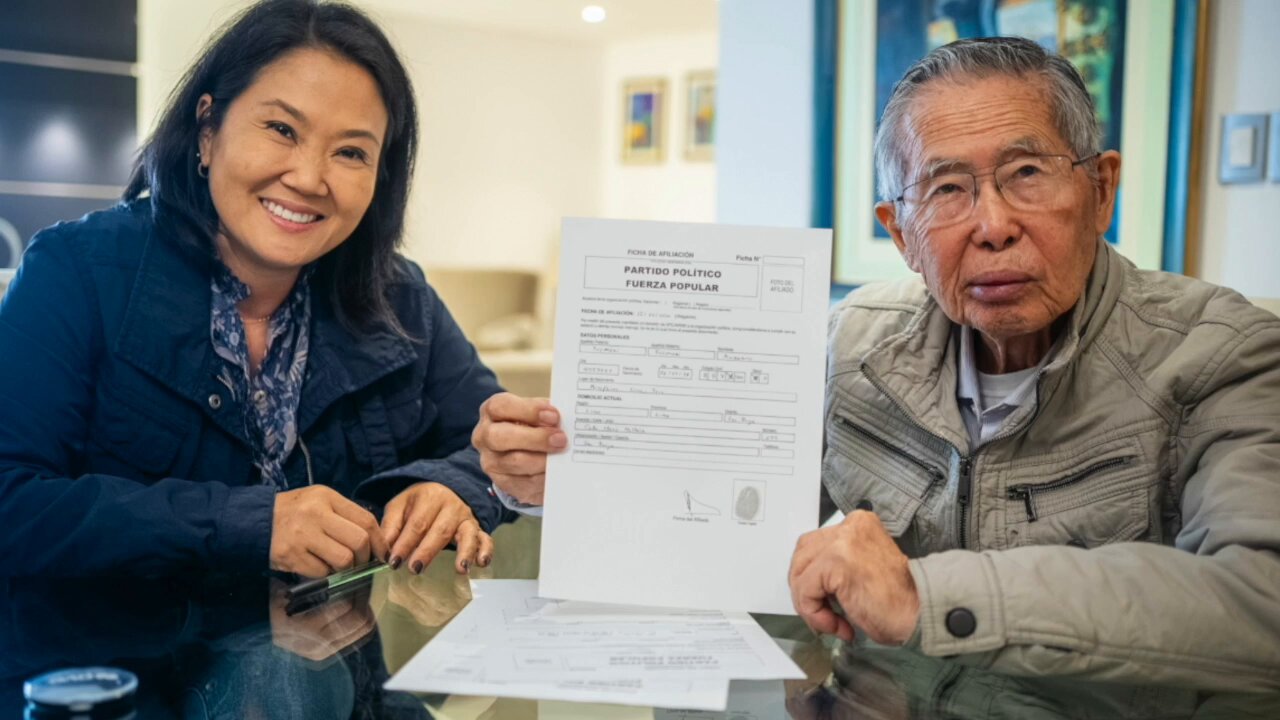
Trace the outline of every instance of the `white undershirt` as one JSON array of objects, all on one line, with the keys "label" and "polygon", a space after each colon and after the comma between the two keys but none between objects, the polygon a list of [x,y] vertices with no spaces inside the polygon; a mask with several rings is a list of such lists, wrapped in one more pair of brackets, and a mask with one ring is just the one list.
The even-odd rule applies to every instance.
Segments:
[{"label": "white undershirt", "polygon": [[1026,380],[1037,374],[1039,367],[1033,367],[1022,370],[1003,374],[987,374],[979,371],[977,375],[983,409],[994,408],[1002,404],[1013,395]]},{"label": "white undershirt", "polygon": [[1057,342],[1035,367],[1005,374],[988,374],[977,371],[976,340],[973,328],[959,327],[957,400],[970,440],[970,449],[975,449],[998,435],[1006,420],[1018,409],[1028,403],[1036,402],[1035,391],[1039,376],[1056,351]]}]

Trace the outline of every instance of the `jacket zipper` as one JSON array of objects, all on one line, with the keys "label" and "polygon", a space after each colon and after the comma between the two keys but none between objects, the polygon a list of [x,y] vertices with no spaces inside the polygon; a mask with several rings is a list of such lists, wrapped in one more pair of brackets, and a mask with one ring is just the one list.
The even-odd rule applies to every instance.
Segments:
[{"label": "jacket zipper", "polygon": [[972,472],[972,466],[973,462],[971,457],[961,457],[960,462],[957,489],[957,499],[959,506],[959,549],[965,549],[967,544],[966,535],[968,510],[971,498]]},{"label": "jacket zipper", "polygon": [[927,496],[934,486],[944,479],[944,474],[936,468],[902,450],[880,437],[856,424],[841,414],[837,414],[836,419],[838,423],[853,432],[873,442],[890,453],[919,468],[926,472],[929,477],[929,481],[921,495],[922,498]]},{"label": "jacket zipper", "polygon": [[960,483],[964,499],[960,504],[960,511],[958,547],[962,549],[966,547],[965,529],[967,518],[967,507],[969,500],[969,490],[971,483],[971,472],[972,456],[964,456],[955,446],[931,432],[917,421],[911,413],[907,411],[905,405],[886,389],[875,375],[867,370],[864,365],[863,375],[876,389],[882,393],[913,426],[944,443],[955,451],[960,457]]},{"label": "jacket zipper", "polygon": [[[968,509],[971,497],[972,471],[978,449],[966,456],[957,448],[931,432],[917,421],[902,402],[885,387],[874,374],[863,363],[862,370],[863,376],[896,407],[899,412],[914,426],[929,435],[938,439],[954,449],[960,457],[959,479],[957,494],[959,507],[958,538],[958,547],[962,549],[968,547],[966,538]],[[1044,379],[1042,373],[1036,383],[1036,391],[1034,401],[1035,410],[1029,423],[1040,413],[1040,394]],[[1010,436],[1015,433],[1015,428],[1011,428],[989,440],[984,445]]]},{"label": "jacket zipper", "polygon": [[[981,445],[970,456],[961,458],[959,483],[957,492],[960,509],[958,526],[959,532],[959,548],[963,549],[967,547],[967,527],[968,509],[971,499],[972,471],[976,458],[977,451],[981,449]],[[1043,373],[1036,381],[1035,394],[1033,401],[1035,410],[1025,424],[1029,425],[1040,412],[1040,394],[1043,381]],[[989,439],[984,445],[992,443],[1010,436],[1016,432],[1016,428],[1012,427]],[[1030,499],[1027,505],[1030,509]]]},{"label": "jacket zipper", "polygon": [[1038,493],[1060,489],[1076,484],[1099,472],[1127,464],[1132,460],[1132,456],[1124,456],[1110,459],[1090,466],[1080,471],[1046,484],[1020,484],[1007,487],[1007,497],[1011,500],[1020,500],[1024,501],[1029,523],[1038,519],[1034,498]]}]

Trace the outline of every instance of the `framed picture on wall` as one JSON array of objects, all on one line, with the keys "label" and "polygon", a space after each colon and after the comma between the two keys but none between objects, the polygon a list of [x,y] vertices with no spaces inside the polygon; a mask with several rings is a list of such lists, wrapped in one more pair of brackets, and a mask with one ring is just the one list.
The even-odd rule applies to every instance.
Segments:
[{"label": "framed picture on wall", "polygon": [[686,159],[692,161],[713,161],[716,112],[716,74],[714,70],[691,72],[687,77],[685,100],[685,143],[684,154]]},{"label": "framed picture on wall", "polygon": [[940,0],[841,1],[841,41],[839,62],[836,179],[836,254],[832,277],[838,283],[859,284],[911,274],[889,237],[874,221],[875,177],[872,144],[878,119],[896,82],[910,65],[934,48],[959,38],[989,35],[1026,36],[1071,60],[1080,70],[1097,107],[1104,135],[1104,149],[1118,149],[1124,157],[1116,215],[1107,239],[1140,267],[1158,269],[1161,263],[1174,15],[1173,3],[1132,0],[996,0],[980,3],[945,3]]},{"label": "framed picture on wall", "polygon": [[622,162],[630,164],[650,164],[661,163],[664,159],[666,102],[667,84],[664,78],[643,78],[623,81],[623,105]]}]

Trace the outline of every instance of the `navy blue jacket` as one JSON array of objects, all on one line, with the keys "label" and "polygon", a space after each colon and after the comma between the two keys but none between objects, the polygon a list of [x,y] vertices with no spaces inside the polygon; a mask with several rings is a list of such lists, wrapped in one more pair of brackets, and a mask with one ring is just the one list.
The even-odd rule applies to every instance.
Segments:
[{"label": "navy blue jacket", "polygon": [[[117,207],[42,231],[34,238],[0,307],[0,575],[162,574],[198,568],[257,572],[267,569],[275,490],[260,484],[239,408],[215,375],[221,364],[210,341],[210,281],[208,260],[161,235],[146,201]],[[414,482],[433,481],[448,486],[471,506],[486,531],[508,517],[481,468],[470,438],[481,402],[501,389],[416,266],[404,260],[404,280],[391,286],[388,297],[410,340],[389,332],[353,336],[338,323],[326,292],[314,292],[310,355],[298,412],[300,439],[284,468],[291,488],[323,483],[376,509]]]}]

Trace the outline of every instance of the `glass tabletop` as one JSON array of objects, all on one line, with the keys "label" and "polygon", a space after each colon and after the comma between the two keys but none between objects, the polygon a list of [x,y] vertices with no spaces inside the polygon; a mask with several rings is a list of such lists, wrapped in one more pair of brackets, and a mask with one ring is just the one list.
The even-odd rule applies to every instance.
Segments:
[{"label": "glass tabletop", "polygon": [[[808,675],[805,681],[733,682],[726,712],[714,712],[483,697],[410,694],[383,690],[382,685],[471,600],[468,579],[453,573],[451,553],[445,553],[418,577],[403,570],[381,573],[356,589],[303,612],[286,614],[285,583],[273,578],[214,575],[191,578],[131,579],[0,579],[0,718],[23,717],[22,681],[54,669],[106,665],[135,672],[139,682],[135,718],[433,718],[453,720],[709,719],[738,720],[875,718],[1280,718],[1280,695],[1214,695],[1194,688],[1088,683],[1063,678],[1035,679],[997,675],[950,660],[864,644],[846,645],[812,635],[794,616],[756,616],[760,623]],[[493,565],[472,570],[472,579],[537,577],[540,522],[531,517],[499,529]]]}]

